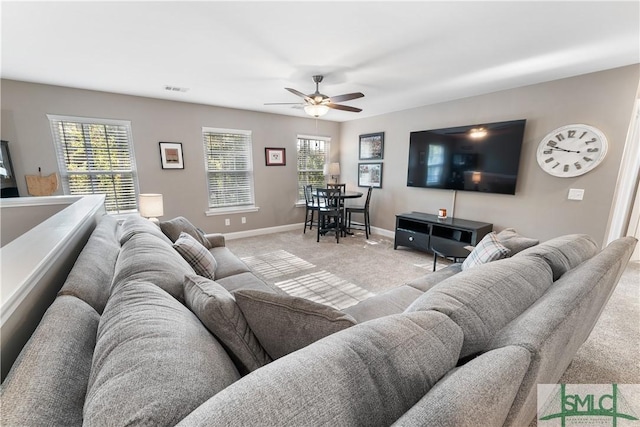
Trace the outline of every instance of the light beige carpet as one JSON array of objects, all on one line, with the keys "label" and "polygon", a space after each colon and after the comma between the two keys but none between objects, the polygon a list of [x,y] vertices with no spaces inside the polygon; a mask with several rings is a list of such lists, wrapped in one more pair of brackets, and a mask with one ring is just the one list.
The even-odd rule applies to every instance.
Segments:
[{"label": "light beige carpet", "polygon": [[[316,244],[316,234],[311,232],[294,231],[227,241],[227,246],[240,257],[263,279],[293,295],[303,296],[342,309],[372,295],[432,272],[433,260],[431,255],[401,247],[393,250],[393,239],[374,235],[366,241],[363,232],[341,239],[338,245],[331,236],[322,237]],[[630,263],[590,336],[580,349],[559,382],[570,384],[640,384],[640,262]],[[439,258],[437,268],[441,268],[451,263]]]}]

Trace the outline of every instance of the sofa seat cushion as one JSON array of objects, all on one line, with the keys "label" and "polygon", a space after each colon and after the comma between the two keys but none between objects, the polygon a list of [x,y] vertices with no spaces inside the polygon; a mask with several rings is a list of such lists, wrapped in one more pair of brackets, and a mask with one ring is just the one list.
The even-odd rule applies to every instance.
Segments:
[{"label": "sofa seat cushion", "polygon": [[510,250],[509,256],[512,256],[524,250],[539,244],[539,240],[531,238],[526,237],[518,234],[514,228],[506,228],[498,233],[496,237],[500,243]]},{"label": "sofa seat cushion", "polygon": [[217,283],[206,278],[194,275],[186,275],[184,283],[186,304],[197,316],[202,322],[223,344],[234,361],[241,374],[246,374],[272,361],[249,327],[245,318],[235,301],[234,296]]},{"label": "sofa seat cushion", "polygon": [[285,294],[286,293],[276,286],[267,284],[252,273],[248,272],[246,272],[222,278],[216,277],[216,282],[232,293],[241,290],[256,290],[260,291]]},{"label": "sofa seat cushion", "polygon": [[350,315],[359,323],[388,315],[401,313],[418,298],[424,293],[410,286],[402,285],[368,298],[342,310],[345,313]]},{"label": "sofa seat cushion", "polygon": [[58,295],[72,295],[83,300],[101,314],[109,296],[116,263],[120,249],[120,245],[118,237],[120,225],[118,220],[111,216],[105,215],[100,218],[98,223],[78,257]]},{"label": "sofa seat cushion", "polygon": [[462,263],[455,263],[443,268],[442,268],[434,272],[426,274],[405,284],[421,291],[425,292],[442,281],[462,271]]},{"label": "sofa seat cushion", "polygon": [[235,381],[240,377],[233,363],[219,343],[201,323],[193,313],[160,288],[150,283],[133,281],[117,287],[108,302],[100,321],[84,410],[84,424],[94,426],[137,425],[169,426],[175,424],[206,400]]},{"label": "sofa seat cushion", "polygon": [[554,281],[561,277],[565,273],[595,255],[599,250],[598,246],[594,240],[589,236],[584,234],[574,234],[572,235],[560,236],[542,243],[520,252],[516,256],[540,256],[551,266]]},{"label": "sofa seat cushion", "polygon": [[464,335],[464,342],[461,353],[462,358],[483,351],[496,332],[518,316],[540,297],[552,283],[551,269],[545,261],[537,257],[513,257],[478,266],[455,275],[443,281],[426,292],[407,309],[408,312],[420,310],[435,310],[447,315],[462,328]]},{"label": "sofa seat cushion", "polygon": [[356,322],[351,316],[331,307],[305,299],[284,294],[279,294],[248,290],[235,292],[236,301],[249,325],[261,344],[269,355],[274,360],[308,345],[326,336],[347,328],[353,326]]},{"label": "sofa seat cushion", "polygon": [[221,279],[230,276],[246,272],[250,272],[250,270],[246,264],[226,247],[215,247],[210,249],[210,251],[216,260],[217,264],[215,275],[216,279]]},{"label": "sofa seat cushion", "polygon": [[83,301],[73,296],[59,296],[49,307],[39,325],[23,349],[2,385],[1,399],[0,426],[81,426],[83,422],[83,408],[96,340],[96,334],[100,317],[94,309]]},{"label": "sofa seat cushion", "polygon": [[415,404],[444,374],[455,366],[462,340],[462,334],[458,326],[445,316],[435,312],[420,312],[388,316],[357,325],[329,336],[247,375],[203,404],[180,423],[180,427],[209,425],[224,426],[372,426],[389,425]]},{"label": "sofa seat cushion", "polygon": [[210,251],[190,235],[186,233],[182,232],[173,245],[177,252],[185,259],[198,275],[214,280],[215,278],[215,271],[217,267],[217,263]]},{"label": "sofa seat cushion", "polygon": [[179,238],[181,233],[183,232],[188,234],[208,249],[212,247],[210,240],[206,238],[203,232],[193,225],[190,221],[183,217],[179,216],[170,220],[160,222],[159,226],[161,230],[172,242],[176,242]]},{"label": "sofa seat cushion", "polygon": [[484,236],[482,240],[475,247],[464,261],[461,268],[464,270],[504,258],[508,256],[510,252],[508,248],[501,244],[498,240],[494,231]]},{"label": "sofa seat cushion", "polygon": [[461,367],[452,370],[442,379],[415,405],[392,425],[400,427],[445,426],[467,427],[488,426],[499,426],[503,425],[522,380],[529,366],[531,355],[526,349],[516,346],[509,346],[482,354]]},{"label": "sofa seat cushion", "polygon": [[147,281],[158,286],[179,300],[183,300],[183,283],[185,274],[195,274],[193,269],[168,242],[150,234],[135,234],[122,247],[117,262],[112,287],[112,291],[122,284],[132,280]]}]

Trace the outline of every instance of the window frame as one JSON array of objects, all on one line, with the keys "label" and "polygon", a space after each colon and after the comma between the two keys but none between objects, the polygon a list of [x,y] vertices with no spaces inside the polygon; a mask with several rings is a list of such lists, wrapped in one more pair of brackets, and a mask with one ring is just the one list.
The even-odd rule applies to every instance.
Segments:
[{"label": "window frame", "polygon": [[[108,214],[117,215],[134,213],[138,212],[138,197],[140,193],[132,133],[131,120],[122,120],[47,114],[51,130],[52,138],[64,194],[71,195],[106,194],[105,205]],[[83,125],[118,126],[123,127],[126,140],[127,150],[121,150],[121,154],[127,153],[131,168],[129,168],[79,171],[70,171],[65,156],[66,146],[70,141],[64,140],[58,129],[59,124],[64,122]],[[131,209],[124,209],[119,206],[123,205],[116,200],[116,209],[109,210],[109,194],[97,192],[85,193],[72,193],[69,176],[78,175],[90,176],[95,175],[130,175],[133,192],[133,196],[122,197],[123,202],[135,207]],[[96,164],[95,157],[86,152],[87,163]],[[92,141],[86,139],[83,128],[83,137],[85,144]]]},{"label": "window frame", "polygon": [[[324,175],[324,170],[330,162],[330,153],[331,137],[314,135],[307,135],[299,134],[296,138],[296,173],[297,187],[296,206],[303,206],[307,203],[305,203],[303,187],[307,183],[301,183],[300,178],[300,173],[311,172],[320,172],[323,176],[323,186],[327,184],[326,175]],[[325,157],[322,169],[308,169],[300,170],[300,140],[319,141],[323,141],[325,144]]]},{"label": "window frame", "polygon": [[[208,216],[220,215],[232,213],[255,212],[259,210],[255,203],[255,177],[253,157],[253,146],[252,131],[248,130],[206,127],[202,127],[202,142],[207,193],[207,211],[204,213]],[[248,175],[250,202],[243,204],[216,206],[211,204],[210,175],[214,173],[225,173],[225,171],[209,171],[209,162],[207,142],[207,136],[210,134],[223,134],[242,135],[248,138],[246,150],[248,157],[248,169],[245,171]]]}]

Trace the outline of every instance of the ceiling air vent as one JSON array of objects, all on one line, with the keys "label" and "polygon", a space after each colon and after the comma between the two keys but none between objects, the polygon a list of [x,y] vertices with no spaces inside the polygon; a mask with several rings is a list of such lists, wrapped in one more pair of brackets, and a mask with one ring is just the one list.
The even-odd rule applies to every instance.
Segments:
[{"label": "ceiling air vent", "polygon": [[165,90],[175,92],[186,92],[190,89],[175,86],[165,85],[164,88]]}]

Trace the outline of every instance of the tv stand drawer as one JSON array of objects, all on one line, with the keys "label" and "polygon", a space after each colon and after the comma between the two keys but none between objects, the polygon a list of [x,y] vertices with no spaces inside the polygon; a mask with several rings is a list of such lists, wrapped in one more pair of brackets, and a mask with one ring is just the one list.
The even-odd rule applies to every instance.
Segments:
[{"label": "tv stand drawer", "polygon": [[397,229],[395,235],[394,250],[399,246],[404,246],[414,248],[423,251],[429,251],[429,235],[408,230]]}]

